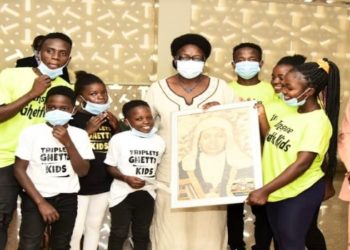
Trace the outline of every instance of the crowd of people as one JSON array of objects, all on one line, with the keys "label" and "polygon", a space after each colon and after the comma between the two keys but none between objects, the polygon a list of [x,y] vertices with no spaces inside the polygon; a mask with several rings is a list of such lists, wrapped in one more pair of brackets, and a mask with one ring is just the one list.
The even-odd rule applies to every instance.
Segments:
[{"label": "crowd of people", "polygon": [[[121,250],[130,233],[134,250],[228,250],[244,250],[244,203],[175,209],[171,207],[171,194],[164,189],[157,189],[159,184],[170,188],[171,177],[172,127],[170,114],[177,111],[201,108],[207,110],[214,106],[255,99],[261,137],[263,185],[248,194],[246,201],[255,216],[254,243],[252,250],[269,250],[272,243],[277,250],[327,249],[325,238],[318,227],[317,218],[322,201],[332,197],[335,193],[332,183],[337,163],[336,152],[339,144],[339,154],[346,168],[350,171],[349,146],[350,104],[347,105],[345,117],[338,138],[338,125],[340,90],[339,70],[335,63],[325,58],[309,63],[303,55],[284,56],[273,67],[271,81],[260,80],[259,73],[263,65],[263,50],[259,45],[247,42],[236,45],[232,52],[232,65],[238,79],[228,83],[221,79],[204,74],[205,63],[210,56],[212,48],[210,42],[200,34],[188,33],[175,38],[170,46],[175,74],[150,85],[144,100],[132,100],[124,104],[122,110],[124,120],[120,122],[109,109],[113,101],[103,80],[94,74],[83,71],[76,72],[76,83],[70,84],[67,67],[71,59],[72,39],[65,34],[56,32],[36,37],[32,45],[34,56],[18,61],[16,67],[3,69],[0,73],[0,249],[5,249],[8,235],[7,231],[20,195],[22,217],[19,233],[19,250],[41,250],[44,234],[48,232],[50,249],[97,249],[103,220],[109,207],[111,226],[107,249]],[[231,128],[219,119],[200,129],[196,137],[204,151],[179,164],[185,174],[197,160],[202,162],[198,178],[207,175],[206,167],[216,168],[212,154],[221,155],[230,136],[224,136],[220,148],[206,147],[204,131],[210,136],[216,131],[215,138],[220,138],[221,129]],[[341,200],[350,201],[349,181],[350,175],[346,175],[340,195]],[[223,175],[227,161],[225,155],[222,166],[217,166],[221,181]],[[213,180],[207,192],[221,183]],[[122,122],[130,129],[124,131]],[[219,192],[228,193],[229,188]]]}]

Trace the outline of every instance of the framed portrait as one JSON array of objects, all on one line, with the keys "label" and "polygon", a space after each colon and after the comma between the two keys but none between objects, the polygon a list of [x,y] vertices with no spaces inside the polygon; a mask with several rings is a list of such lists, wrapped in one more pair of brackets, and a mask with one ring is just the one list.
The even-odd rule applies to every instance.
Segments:
[{"label": "framed portrait", "polygon": [[238,203],[244,202],[249,192],[262,186],[261,159],[261,151],[259,127],[257,109],[253,107],[256,101],[248,101],[231,104],[214,106],[205,111],[201,109],[179,111],[172,114],[172,128],[171,197],[171,206],[175,208],[205,206]]}]

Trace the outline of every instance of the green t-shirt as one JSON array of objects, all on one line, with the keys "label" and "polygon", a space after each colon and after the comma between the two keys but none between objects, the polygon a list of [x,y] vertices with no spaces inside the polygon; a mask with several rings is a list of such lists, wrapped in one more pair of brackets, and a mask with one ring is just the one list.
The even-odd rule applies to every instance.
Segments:
[{"label": "green t-shirt", "polygon": [[234,81],[233,81],[229,83],[229,85],[234,91],[235,95],[236,95],[244,100],[248,99],[254,100],[261,101],[265,104],[270,102],[273,101],[274,95],[274,90],[272,86],[269,82],[262,81],[257,84],[248,86],[239,84],[238,82]]},{"label": "green t-shirt", "polygon": [[264,184],[268,183],[278,176],[297,159],[297,152],[311,152],[318,153],[310,167],[300,176],[292,182],[270,194],[267,201],[273,202],[282,200],[296,196],[310,187],[324,175],[321,166],[329,145],[329,141],[332,134],[332,129],[331,124],[323,109],[305,113],[296,113],[289,116],[285,117],[273,126],[271,128],[265,139],[263,151],[263,178]]},{"label": "green t-shirt", "polygon": [[[36,124],[44,122],[44,107],[46,92],[29,103],[16,115],[6,121],[0,123],[0,168],[13,164],[15,159],[15,151],[17,144],[19,135],[24,128]],[[8,68],[0,72],[0,106],[15,101],[26,93],[31,89],[35,79],[37,77],[32,68],[29,67],[25,68]],[[62,85],[72,88],[73,86],[58,76],[51,84],[51,87]]]}]

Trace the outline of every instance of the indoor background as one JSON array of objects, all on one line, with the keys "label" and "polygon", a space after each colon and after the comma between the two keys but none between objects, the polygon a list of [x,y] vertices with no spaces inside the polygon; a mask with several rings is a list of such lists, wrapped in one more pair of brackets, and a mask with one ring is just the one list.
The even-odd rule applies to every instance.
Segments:
[{"label": "indoor background", "polygon": [[[0,0],[0,58],[0,69],[14,66],[16,59],[32,55],[30,44],[36,35],[57,31],[63,32],[69,35],[73,41],[72,59],[69,65],[69,70],[74,83],[74,70],[84,70],[98,75],[109,85],[114,101],[114,110],[118,113],[122,104],[130,99],[141,98],[150,83],[175,73],[171,65],[170,44],[175,37],[188,32],[200,33],[208,38],[213,48],[212,53],[206,65],[206,73],[229,81],[235,78],[231,64],[233,46],[243,42],[251,42],[259,44],[263,49],[264,64],[260,79],[270,80],[271,69],[280,57],[297,53],[305,55],[310,62],[326,56],[340,67],[342,84],[342,111],[349,95],[350,85],[346,83],[350,77],[349,62],[350,56],[349,43],[350,1],[312,0],[277,1],[223,0],[14,0],[8,1]],[[331,249],[346,249],[346,208],[327,203],[323,207],[321,215],[325,214],[325,206],[334,224],[326,235]],[[339,217],[344,217],[342,221],[335,222],[330,215],[337,213]],[[333,198],[335,204],[342,203],[337,198]],[[321,217],[321,227],[324,222]],[[248,217],[247,223],[252,223]],[[252,236],[247,232],[247,237]]]}]

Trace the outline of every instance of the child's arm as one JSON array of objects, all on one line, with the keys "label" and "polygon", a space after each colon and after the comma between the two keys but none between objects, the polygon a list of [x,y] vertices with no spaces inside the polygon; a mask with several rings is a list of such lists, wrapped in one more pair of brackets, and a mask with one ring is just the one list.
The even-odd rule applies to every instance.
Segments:
[{"label": "child's arm", "polygon": [[39,211],[42,216],[44,221],[48,223],[52,223],[58,220],[59,219],[59,215],[56,209],[49,203],[44,199],[35,187],[33,183],[29,177],[26,172],[28,165],[28,161],[20,159],[21,158],[16,157],[15,161],[14,170],[14,174],[17,180],[22,187],[35,203],[37,206]]},{"label": "child's arm", "polygon": [[84,176],[88,173],[90,165],[88,160],[84,160],[81,156],[77,150],[68,133],[67,129],[63,126],[54,126],[53,129],[52,133],[54,137],[60,141],[66,148],[71,162],[72,167],[79,177],[83,177]]},{"label": "child's arm", "polygon": [[137,177],[133,176],[124,175],[117,167],[114,167],[107,165],[107,172],[114,178],[122,181],[127,183],[130,187],[137,189],[141,188],[145,185],[145,181]]},{"label": "child's arm", "polygon": [[316,153],[310,152],[298,152],[296,161],[288,167],[278,176],[270,182],[266,184],[262,187],[250,193],[247,199],[247,203],[251,205],[264,205],[267,201],[268,196],[275,191],[285,186],[293,181],[304,173],[311,165],[317,155]]},{"label": "child's arm", "polygon": [[48,76],[44,75],[40,75],[42,76],[37,77],[34,82],[32,87],[31,90],[18,99],[11,103],[10,103],[0,106],[0,122],[4,122],[13,117],[26,105],[30,102],[37,97],[41,95],[45,92],[47,88],[51,86],[51,80]]},{"label": "child's arm", "polygon": [[255,106],[258,110],[259,124],[262,140],[265,138],[270,128],[266,114],[264,106],[261,102],[257,102],[255,105]]}]

